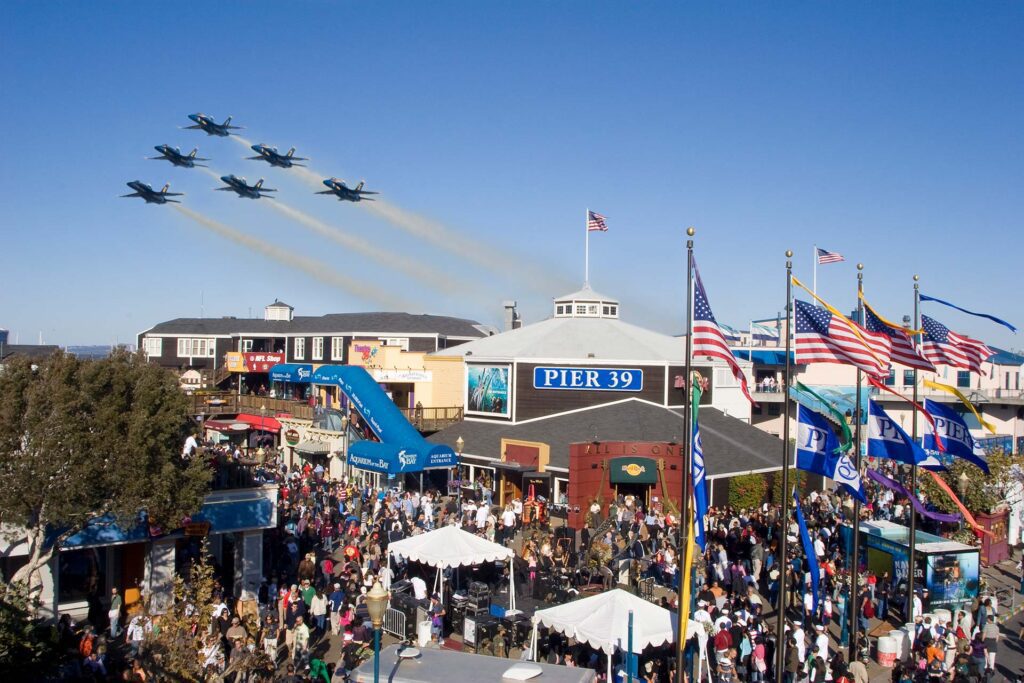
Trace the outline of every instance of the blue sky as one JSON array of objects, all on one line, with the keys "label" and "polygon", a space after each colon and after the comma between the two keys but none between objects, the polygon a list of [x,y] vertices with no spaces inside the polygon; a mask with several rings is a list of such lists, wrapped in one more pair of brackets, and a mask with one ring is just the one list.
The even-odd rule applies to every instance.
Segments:
[{"label": "blue sky", "polygon": [[[259,314],[276,296],[306,314],[380,309],[379,301],[314,279],[303,272],[223,239],[167,207],[118,198],[129,179],[171,185],[195,211],[407,303],[410,311],[457,315],[497,324],[503,299],[517,299],[527,323],[549,315],[551,297],[576,289],[583,280],[583,216],[587,206],[607,215],[610,230],[591,237],[591,281],[596,290],[621,298],[626,320],[674,334],[683,328],[684,228],[696,225],[698,262],[717,318],[736,327],[782,310],[785,249],[794,249],[796,274],[809,283],[813,243],[844,254],[848,262],[819,268],[819,292],[844,310],[854,306],[855,261],[865,262],[865,291],[880,313],[897,319],[912,308],[912,274],[921,274],[923,292],[1024,324],[1018,287],[1021,244],[1024,74],[1024,5],[1007,3],[607,3],[603,2],[263,3],[6,2],[0,5],[0,125],[5,132],[0,177],[4,246],[0,254],[0,322],[23,342],[98,343],[133,340],[138,331],[173,317]],[[180,128],[195,111],[234,118],[246,139],[297,149],[316,173],[366,181],[387,202],[442,226],[441,246],[416,238],[355,205],[316,195],[296,174],[247,160],[243,145]],[[164,142],[211,157],[213,171],[267,179],[283,203],[339,230],[459,281],[464,293],[453,293],[330,242],[263,204],[212,191],[219,183],[201,172],[143,159]],[[1004,347],[1023,347],[1017,337],[990,323],[928,304],[925,310],[955,329]]]}]

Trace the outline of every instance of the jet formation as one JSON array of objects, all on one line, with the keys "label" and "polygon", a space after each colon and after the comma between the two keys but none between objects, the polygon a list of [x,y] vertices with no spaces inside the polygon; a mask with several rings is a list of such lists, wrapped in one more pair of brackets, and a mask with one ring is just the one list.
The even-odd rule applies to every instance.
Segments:
[{"label": "jet formation", "polygon": [[160,156],[147,158],[153,160],[166,160],[176,167],[193,168],[197,166],[206,167],[202,164],[196,164],[195,161],[208,161],[209,159],[196,157],[198,148],[194,148],[189,154],[183,154],[178,147],[173,148],[166,144],[155,146],[154,149],[160,153]]},{"label": "jet formation", "polygon": [[184,193],[173,193],[168,191],[171,184],[167,184],[159,191],[154,190],[151,186],[138,180],[127,182],[127,186],[134,190],[132,194],[122,195],[122,197],[135,197],[142,198],[147,203],[159,204],[174,203],[180,203],[180,201],[171,199],[168,197],[178,196],[182,196]]},{"label": "jet formation", "polygon": [[245,178],[239,178],[232,174],[220,177],[222,181],[227,184],[227,187],[216,188],[216,190],[225,191],[233,191],[241,198],[259,199],[265,195],[262,193],[273,192],[277,189],[263,188],[264,179],[260,179],[253,185],[248,185]]},{"label": "jet formation", "polygon": [[[257,155],[245,159],[265,161],[272,166],[285,169],[305,166],[297,162],[309,160],[303,157],[296,157],[294,146],[282,155],[277,148],[261,143],[250,146]],[[364,190],[364,181],[353,187],[349,187],[344,180],[332,177],[321,181],[329,189],[315,193],[335,196],[343,202],[375,201],[369,195],[375,195],[380,193]],[[241,198],[260,199],[276,189],[264,188],[262,178],[253,185],[249,185],[245,178],[231,174],[220,177],[227,187],[214,188],[221,191],[233,191]],[[197,156],[198,148],[185,155],[179,148],[163,144],[154,147],[160,156],[146,158],[153,160],[166,160],[176,167],[186,168],[207,167],[197,162],[211,160]],[[223,123],[217,123],[214,118],[203,113],[195,113],[187,116],[195,124],[183,128],[203,131],[209,136],[228,137],[232,135],[231,131],[244,128],[231,125],[232,117],[228,116]],[[169,183],[159,192],[146,183],[136,180],[126,184],[135,191],[122,197],[136,197],[144,199],[147,203],[164,204],[169,202],[181,203],[167,197],[180,196],[184,193],[169,193]]]}]

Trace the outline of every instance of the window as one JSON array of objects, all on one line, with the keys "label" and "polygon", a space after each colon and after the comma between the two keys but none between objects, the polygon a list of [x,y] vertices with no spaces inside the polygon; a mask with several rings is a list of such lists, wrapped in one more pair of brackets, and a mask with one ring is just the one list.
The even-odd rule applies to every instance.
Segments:
[{"label": "window", "polygon": [[587,313],[590,315],[597,315],[598,313],[598,306],[595,304],[591,304],[587,306]]},{"label": "window", "polygon": [[1010,373],[1007,371],[1005,374],[1005,384],[1004,388],[1009,390],[1010,386]]},{"label": "window", "polygon": [[246,339],[241,341],[241,352],[251,352],[253,348],[254,341],[250,339]]},{"label": "window", "polygon": [[177,353],[178,357],[214,357],[216,349],[216,343],[214,339],[198,338],[183,338],[178,338],[178,344]]},{"label": "window", "polygon": [[970,388],[970,371],[961,370],[957,372],[957,382],[956,386],[959,388]]},{"label": "window", "polygon": [[559,305],[557,306],[556,307],[556,313],[557,315],[561,315],[565,314],[565,309],[567,308],[563,305]]},{"label": "window", "polygon": [[147,357],[160,356],[162,355],[162,337],[146,337],[143,341],[143,350]]},{"label": "window", "polygon": [[605,305],[604,307],[603,305],[603,315],[607,316],[611,314],[611,310],[609,306]]},{"label": "window", "polygon": [[1015,377],[1014,386],[1015,390],[1019,390],[1020,388],[1020,375],[1019,371],[1015,373]]},{"label": "window", "polygon": [[324,337],[314,337],[312,340],[312,360],[322,360],[323,357]]},{"label": "window", "polygon": [[575,313],[578,315],[585,315],[586,313],[586,305],[576,305],[575,308]]},{"label": "window", "polygon": [[378,338],[384,346],[399,347],[404,351],[409,351],[409,338]]},{"label": "window", "polygon": [[611,306],[610,309],[611,309],[611,313],[609,313],[613,316],[617,316],[617,306]]},{"label": "window", "polygon": [[885,380],[885,386],[895,386],[895,369],[890,367],[887,378]]},{"label": "window", "polygon": [[914,387],[916,378],[914,370],[909,370],[905,369],[903,373],[903,387]]},{"label": "window", "polygon": [[777,403],[768,403],[768,412],[769,416],[779,416],[781,413],[781,404]]},{"label": "window", "polygon": [[305,338],[296,338],[294,341],[294,349],[293,358],[297,360],[304,360],[305,356]]},{"label": "window", "polygon": [[331,337],[331,360],[342,360],[344,355],[344,347],[345,337]]}]

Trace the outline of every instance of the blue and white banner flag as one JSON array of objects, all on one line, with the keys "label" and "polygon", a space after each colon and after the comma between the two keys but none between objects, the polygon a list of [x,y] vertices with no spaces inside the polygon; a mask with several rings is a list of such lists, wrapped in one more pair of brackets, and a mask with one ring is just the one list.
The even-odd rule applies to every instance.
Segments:
[{"label": "blue and white banner flag", "polygon": [[927,458],[926,453],[874,400],[869,400],[867,455],[872,457],[889,458],[909,465],[919,464]]},{"label": "blue and white banner flag", "polygon": [[[936,429],[945,447],[945,455],[959,457],[971,462],[988,474],[989,469],[985,460],[986,453],[972,436],[966,423],[961,415],[951,407],[927,398],[924,402],[924,409],[934,418]],[[937,451],[934,433],[926,432],[923,437],[923,446],[925,451]]]},{"label": "blue and white banner flag", "polygon": [[813,610],[817,612],[820,578],[820,566],[806,524],[802,511],[799,497],[794,487],[793,495],[794,509],[798,524],[799,532],[811,579],[812,592],[813,596]]},{"label": "blue and white banner flag", "polygon": [[706,475],[700,431],[696,413],[693,428],[692,459],[692,472],[694,496],[694,512],[695,526],[694,539],[703,552],[706,548],[706,540],[704,520],[708,512],[708,505]]},{"label": "blue and white banner flag", "polygon": [[798,405],[798,425],[796,445],[796,468],[823,475],[839,483],[855,497],[863,503],[867,502],[862,489],[861,479],[853,463],[847,455],[837,453],[840,449],[839,440],[835,435],[828,420],[822,415],[802,405]]}]

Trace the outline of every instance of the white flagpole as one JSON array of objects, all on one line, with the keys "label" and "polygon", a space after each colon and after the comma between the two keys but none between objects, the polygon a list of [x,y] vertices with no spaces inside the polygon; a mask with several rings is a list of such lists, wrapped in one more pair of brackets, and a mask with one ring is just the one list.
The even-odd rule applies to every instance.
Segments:
[{"label": "white flagpole", "polygon": [[816,296],[816,273],[818,260],[817,255],[817,248],[814,244],[812,248],[813,268],[812,291]]},{"label": "white flagpole", "polygon": [[588,286],[589,280],[589,207],[585,211],[585,269],[584,286]]}]

